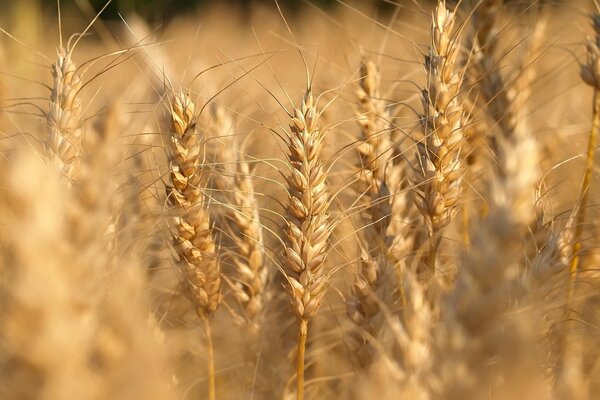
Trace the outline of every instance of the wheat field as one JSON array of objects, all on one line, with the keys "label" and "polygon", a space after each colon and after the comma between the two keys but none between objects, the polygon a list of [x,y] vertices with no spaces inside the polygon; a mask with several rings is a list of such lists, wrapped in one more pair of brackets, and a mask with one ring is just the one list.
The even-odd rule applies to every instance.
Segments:
[{"label": "wheat field", "polygon": [[341,0],[326,9],[307,1],[293,9],[273,1],[240,8],[220,2],[161,22],[126,13],[110,18],[86,0],[26,1],[0,16],[0,155],[0,399],[70,400],[75,399],[349,399],[592,399],[600,397],[600,173],[596,162],[600,122],[600,5],[591,1],[450,0],[377,2]]}]

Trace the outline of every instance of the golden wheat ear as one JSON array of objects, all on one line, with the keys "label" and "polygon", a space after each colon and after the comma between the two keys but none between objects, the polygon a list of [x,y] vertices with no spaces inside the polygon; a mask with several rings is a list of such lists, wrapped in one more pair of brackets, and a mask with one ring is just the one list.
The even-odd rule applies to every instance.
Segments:
[{"label": "golden wheat ear", "polygon": [[323,161],[320,157],[325,132],[320,129],[318,123],[319,112],[314,101],[311,90],[307,90],[300,107],[294,109],[288,136],[288,152],[287,159],[290,166],[290,173],[287,177],[288,196],[284,251],[286,271],[295,312],[299,322],[299,333],[297,357],[297,399],[304,399],[304,356],[309,320],[315,317],[324,299],[330,275],[325,268],[325,260],[328,250],[332,226],[329,220],[330,195]]},{"label": "golden wheat ear", "polygon": [[221,301],[221,284],[220,261],[215,242],[212,235],[212,227],[207,207],[208,201],[203,191],[206,179],[202,157],[203,153],[201,137],[196,130],[196,107],[189,95],[182,91],[173,94],[170,107],[171,127],[169,146],[170,174],[170,183],[167,187],[167,198],[173,215],[170,222],[173,232],[173,244],[179,258],[177,264],[184,293],[194,306],[199,317],[204,323],[207,346],[208,386],[208,399],[214,400],[216,395],[213,347],[210,320]]},{"label": "golden wheat ear", "polygon": [[418,159],[414,183],[417,193],[416,205],[426,222],[429,240],[429,248],[426,267],[429,275],[435,274],[436,255],[440,240],[440,231],[452,221],[457,212],[462,189],[462,180],[463,170],[461,149],[464,136],[464,123],[465,113],[459,95],[462,82],[462,74],[458,69],[456,63],[460,48],[455,27],[455,12],[448,10],[443,1],[437,3],[432,20],[432,42],[425,63],[428,85],[422,92],[423,115],[421,117],[421,128],[424,139],[418,146]]},{"label": "golden wheat ear", "polygon": [[57,61],[52,66],[53,83],[51,93],[49,110],[46,115],[46,121],[49,131],[45,146],[47,156],[59,165],[70,180],[76,172],[78,159],[81,153],[83,128],[82,123],[81,104],[78,95],[81,88],[82,82],[76,66],[71,57],[71,52],[61,47],[57,49]]}]

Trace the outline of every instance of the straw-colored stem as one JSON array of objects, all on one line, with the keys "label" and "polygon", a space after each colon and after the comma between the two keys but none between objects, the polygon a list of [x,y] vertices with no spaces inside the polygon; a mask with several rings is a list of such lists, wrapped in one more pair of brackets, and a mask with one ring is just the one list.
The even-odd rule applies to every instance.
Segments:
[{"label": "straw-colored stem", "polygon": [[593,125],[589,136],[586,160],[586,165],[583,179],[580,191],[580,204],[577,211],[574,240],[572,250],[572,259],[570,265],[570,276],[569,299],[569,304],[572,304],[575,288],[575,284],[580,267],[581,236],[585,220],[586,210],[589,194],[594,162],[594,156],[598,133],[600,126],[600,96],[596,88],[594,95]]},{"label": "straw-colored stem", "polygon": [[439,246],[440,241],[438,241],[434,232],[429,239],[429,248],[427,258],[428,277],[432,277],[435,275],[436,261],[437,257],[437,253]]},{"label": "straw-colored stem", "polygon": [[207,377],[208,381],[207,398],[209,400],[216,400],[215,368],[214,361],[214,351],[212,337],[212,333],[210,321],[208,317],[202,315],[201,319],[202,318],[204,325],[206,343],[207,367]]},{"label": "straw-colored stem", "polygon": [[304,400],[304,382],[305,354],[306,344],[308,329],[308,320],[303,318],[299,319],[299,333],[298,337],[297,358],[297,400]]}]

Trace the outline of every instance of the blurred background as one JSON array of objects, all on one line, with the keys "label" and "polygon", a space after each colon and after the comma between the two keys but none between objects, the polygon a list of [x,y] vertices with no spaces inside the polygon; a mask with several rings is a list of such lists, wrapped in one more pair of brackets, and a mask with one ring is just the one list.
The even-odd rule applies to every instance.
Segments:
[{"label": "blurred background", "polygon": [[[275,5],[275,0],[113,0],[103,14],[103,19],[113,19],[118,18],[118,14],[128,14],[133,12],[149,20],[167,20],[179,14],[200,8],[218,5],[231,5],[248,11],[258,5]],[[41,9],[46,13],[55,13],[57,6],[56,0],[0,0],[1,10],[10,12],[25,7]],[[108,0],[61,0],[61,6],[63,10],[73,9],[85,9],[92,8],[98,11],[106,4]],[[286,9],[297,9],[310,4],[314,4],[324,8],[328,8],[337,4],[338,0],[278,0],[279,4]],[[383,5],[390,2],[375,0]],[[372,0],[362,0],[361,3],[368,3]]]}]

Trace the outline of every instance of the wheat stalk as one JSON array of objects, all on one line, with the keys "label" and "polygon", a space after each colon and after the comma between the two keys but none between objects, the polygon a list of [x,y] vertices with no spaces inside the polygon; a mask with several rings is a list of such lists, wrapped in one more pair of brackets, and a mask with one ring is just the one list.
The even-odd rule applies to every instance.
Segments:
[{"label": "wheat stalk", "polygon": [[81,152],[83,130],[82,125],[81,105],[78,96],[82,83],[75,64],[71,58],[71,51],[59,46],[57,53],[57,61],[52,66],[53,84],[51,93],[49,110],[46,115],[46,121],[49,131],[45,146],[48,157],[56,162],[63,170],[69,179],[72,179],[76,168],[77,160]]},{"label": "wheat stalk", "polygon": [[285,233],[285,245],[284,252],[287,269],[287,278],[291,288],[292,301],[296,315],[299,321],[299,334],[297,356],[297,399],[304,399],[304,357],[309,320],[317,314],[325,295],[330,274],[325,270],[325,262],[332,226],[329,220],[328,208],[330,203],[330,195],[327,187],[325,170],[320,154],[325,133],[318,126],[319,112],[315,105],[311,90],[308,89],[299,108],[295,108],[291,121],[287,144],[289,152],[287,158],[291,167],[290,174],[286,177],[288,188],[287,219]]},{"label": "wheat stalk", "polygon": [[569,278],[566,303],[567,309],[567,320],[570,328],[564,339],[564,352],[562,376],[562,384],[572,389],[580,382],[583,369],[582,360],[584,352],[581,341],[577,336],[576,325],[580,311],[581,305],[576,303],[577,278],[581,269],[580,256],[581,256],[583,227],[585,223],[593,172],[595,151],[598,134],[600,127],[600,14],[591,14],[591,20],[595,35],[594,39],[589,38],[586,45],[587,53],[587,61],[581,66],[580,75],[582,80],[593,88],[593,119],[586,153],[584,174],[580,188],[578,205],[574,211],[569,225],[574,224],[567,237],[573,241],[568,253],[570,257],[569,268]]},{"label": "wheat stalk", "polygon": [[170,164],[170,184],[167,188],[168,201],[175,214],[171,222],[174,229],[173,242],[179,258],[179,270],[185,294],[194,305],[197,313],[204,323],[207,347],[208,385],[208,399],[215,400],[214,358],[210,322],[210,318],[217,308],[221,300],[221,280],[219,260],[215,243],[212,236],[212,228],[207,208],[207,199],[202,191],[205,180],[201,157],[203,153],[196,127],[195,104],[188,95],[181,91],[173,95],[170,111],[172,127],[169,150]]},{"label": "wheat stalk", "polygon": [[571,284],[571,291],[573,290],[573,286],[580,268],[579,264],[581,247],[581,236],[585,219],[587,205],[594,164],[594,157],[598,133],[600,126],[600,18],[600,14],[592,14],[591,19],[595,34],[595,40],[589,39],[587,43],[587,62],[581,66],[581,77],[583,81],[592,87],[594,91],[593,100],[593,119],[592,128],[589,136],[586,157],[586,162],[584,175],[580,190],[580,202],[578,206],[573,240],[572,259],[570,264]]},{"label": "wheat stalk", "polygon": [[424,218],[427,226],[430,245],[427,266],[430,275],[435,273],[435,260],[440,238],[438,236],[441,230],[452,221],[457,212],[457,207],[461,192],[462,175],[461,146],[464,136],[463,124],[464,112],[458,97],[462,81],[462,75],[455,68],[456,61],[459,49],[457,40],[454,36],[455,13],[447,9],[444,1],[440,1],[435,9],[432,22],[432,43],[425,61],[427,76],[427,87],[422,94],[424,113],[421,118],[421,126],[425,141],[418,144],[418,166],[416,170],[417,206]]}]

